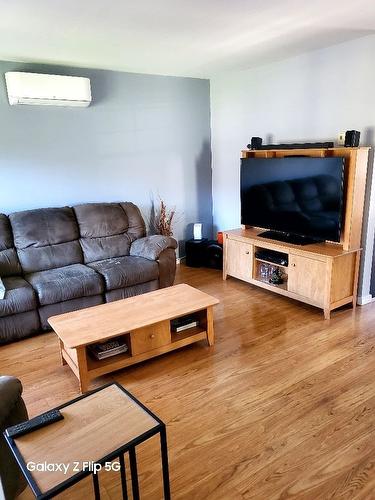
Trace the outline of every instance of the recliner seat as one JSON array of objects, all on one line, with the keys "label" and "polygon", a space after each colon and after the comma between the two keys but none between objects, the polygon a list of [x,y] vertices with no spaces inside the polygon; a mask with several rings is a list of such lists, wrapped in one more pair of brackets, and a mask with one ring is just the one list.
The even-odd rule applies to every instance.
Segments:
[{"label": "recliner seat", "polygon": [[37,294],[40,305],[45,305],[52,304],[86,296],[90,296],[102,293],[104,289],[102,280],[95,271],[82,264],[74,264],[60,268],[37,272],[25,275],[25,279],[32,285]]},{"label": "recliner seat", "polygon": [[34,291],[30,284],[21,277],[22,270],[13,241],[13,236],[8,217],[0,213],[0,276],[6,289],[6,293],[4,299],[0,300],[0,342],[6,342],[24,337],[39,331],[40,325],[37,309],[37,299]]},{"label": "recliner seat", "polygon": [[34,291],[31,285],[21,277],[17,276],[4,278],[2,280],[7,292],[5,297],[0,302],[0,317],[8,316],[8,315],[21,313],[33,310],[37,308],[37,302]]},{"label": "recliner seat", "polygon": [[[77,218],[81,237],[80,240],[85,264],[100,274],[104,279],[106,290],[105,297],[107,302],[157,289],[159,285],[159,266],[157,260],[161,252],[170,248],[177,248],[174,240],[164,241],[163,237],[157,237],[165,243],[160,248],[160,252],[149,258],[139,255],[131,255],[133,243],[146,240],[146,231],[143,219],[138,208],[131,203],[105,203],[97,204],[91,203],[73,207]],[[91,221],[96,221],[94,226]]]},{"label": "recliner seat", "polygon": [[[68,207],[54,208],[39,209],[14,213],[9,216],[14,236],[14,242],[23,271],[25,280],[32,286],[36,293],[39,307],[38,311],[42,329],[46,330],[50,329],[46,315],[43,311],[43,306],[48,306],[95,295],[99,296],[96,303],[102,303],[103,299],[101,295],[104,289],[103,281],[99,275],[83,265],[83,255],[79,240],[79,229],[72,208]],[[75,301],[65,305],[62,310],[71,311],[78,306],[79,302]],[[48,307],[49,316],[60,313],[61,307]]]},{"label": "recliner seat", "polygon": [[146,259],[142,257],[123,256],[123,257],[112,258],[99,261],[88,264],[88,266],[102,275],[105,281],[106,286],[106,290],[112,290],[127,287],[154,280],[157,280],[159,276],[159,271],[157,262]]}]

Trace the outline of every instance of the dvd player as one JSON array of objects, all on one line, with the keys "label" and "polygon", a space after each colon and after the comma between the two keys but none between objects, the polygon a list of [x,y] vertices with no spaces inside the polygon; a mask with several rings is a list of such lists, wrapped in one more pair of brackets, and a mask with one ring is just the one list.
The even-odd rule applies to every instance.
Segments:
[{"label": "dvd player", "polygon": [[283,266],[288,266],[288,254],[280,252],[269,250],[260,250],[255,252],[255,257],[261,260],[275,264]]}]

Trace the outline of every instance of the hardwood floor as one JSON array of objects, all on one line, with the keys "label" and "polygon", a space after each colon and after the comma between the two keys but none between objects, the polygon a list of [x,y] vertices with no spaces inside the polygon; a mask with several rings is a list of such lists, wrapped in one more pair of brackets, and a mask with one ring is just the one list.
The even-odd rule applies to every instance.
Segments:
[{"label": "hardwood floor", "polygon": [[[215,309],[215,345],[211,348],[202,342],[97,380],[92,388],[114,379],[121,383],[167,423],[172,495],[174,499],[315,499],[375,499],[375,304],[334,312],[330,321],[323,321],[320,310],[282,297],[233,279],[223,282],[219,271],[180,267],[177,278],[219,298],[221,302]],[[78,382],[68,367],[59,365],[58,343],[52,333],[2,347],[0,351],[0,372],[20,377],[24,386],[24,397],[31,416],[77,396]],[[158,441],[154,438],[139,449],[139,467],[141,499],[161,499],[161,477]],[[120,499],[120,481],[115,473],[101,473],[102,499]],[[86,480],[58,498],[83,498],[92,487]]]}]

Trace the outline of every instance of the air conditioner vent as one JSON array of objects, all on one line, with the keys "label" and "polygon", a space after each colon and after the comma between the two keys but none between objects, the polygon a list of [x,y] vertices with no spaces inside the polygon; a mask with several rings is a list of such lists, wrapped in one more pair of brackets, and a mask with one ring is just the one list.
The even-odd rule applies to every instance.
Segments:
[{"label": "air conditioner vent", "polygon": [[5,75],[8,97],[10,105],[44,105],[63,106],[86,107],[92,102],[90,80],[84,77],[79,77],[21,72],[7,72]]}]

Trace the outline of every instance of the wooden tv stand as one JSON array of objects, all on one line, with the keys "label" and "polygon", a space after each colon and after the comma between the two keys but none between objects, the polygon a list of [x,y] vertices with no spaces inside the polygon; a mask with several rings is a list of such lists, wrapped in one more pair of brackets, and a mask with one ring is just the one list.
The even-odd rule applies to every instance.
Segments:
[{"label": "wooden tv stand", "polygon": [[[266,239],[257,235],[263,230],[253,228],[228,231],[224,233],[224,279],[231,276],[271,291],[309,304],[323,309],[325,319],[330,319],[330,311],[349,303],[356,307],[356,291],[357,291],[360,250],[345,251],[338,245],[325,243],[300,246]],[[256,258],[255,253],[261,249],[266,249],[284,253],[288,255],[288,267],[275,265],[282,269],[286,279],[282,285],[274,285],[263,280],[259,270],[263,261]]]},{"label": "wooden tv stand", "polygon": [[[257,236],[264,230],[247,226],[237,229],[224,232],[224,256],[223,279],[231,276],[282,295],[298,300],[323,309],[325,319],[329,319],[331,311],[346,304],[356,305],[361,247],[361,237],[368,157],[369,147],[353,148],[340,147],[330,148],[275,150],[243,150],[240,158],[281,158],[289,156],[340,157],[345,158],[344,179],[344,206],[341,237],[340,243],[323,243],[301,246],[268,239]],[[288,255],[288,267],[278,266],[283,270],[284,282],[279,285],[270,284],[260,273],[261,262],[254,254],[263,249],[280,252]]]}]

